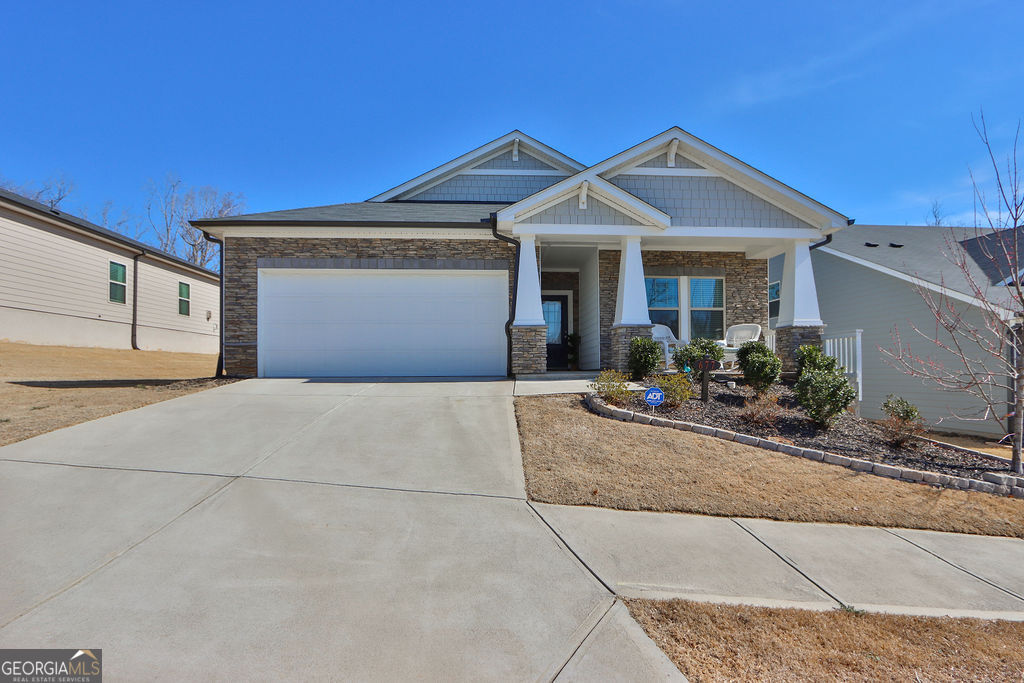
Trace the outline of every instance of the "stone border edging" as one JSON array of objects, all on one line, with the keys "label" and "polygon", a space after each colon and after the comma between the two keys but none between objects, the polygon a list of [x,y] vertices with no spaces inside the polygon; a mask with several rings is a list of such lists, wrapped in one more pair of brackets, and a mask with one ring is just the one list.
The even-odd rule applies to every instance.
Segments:
[{"label": "stone border edging", "polygon": [[584,402],[591,411],[603,416],[618,420],[671,428],[717,438],[851,469],[857,471],[914,483],[923,483],[952,489],[969,490],[1024,499],[1024,477],[985,472],[986,481],[894,466],[792,445],[718,428],[648,415],[608,405],[594,393],[585,394]]}]

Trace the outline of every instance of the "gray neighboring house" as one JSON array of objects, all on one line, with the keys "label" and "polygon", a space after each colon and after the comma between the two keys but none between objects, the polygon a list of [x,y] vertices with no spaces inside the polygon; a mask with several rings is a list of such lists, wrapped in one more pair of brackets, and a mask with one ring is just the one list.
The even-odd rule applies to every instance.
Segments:
[{"label": "gray neighboring house", "polygon": [[0,340],[33,344],[151,350],[216,354],[219,348],[220,296],[219,275],[155,248],[11,192],[0,190]]},{"label": "gray neighboring house", "polygon": [[[894,348],[893,331],[897,327],[904,343],[909,342],[914,352],[957,367],[962,362],[913,331],[913,325],[924,331],[936,328],[936,320],[919,293],[918,286],[946,294],[951,300],[962,302],[965,319],[980,326],[984,321],[962,273],[947,259],[952,239],[966,247],[967,253],[977,255],[976,245],[980,232],[974,228],[863,225],[853,227],[835,234],[831,242],[811,251],[820,311],[827,333],[863,329],[863,398],[860,414],[871,419],[884,417],[879,407],[888,394],[898,394],[916,405],[928,423],[938,430],[1003,436],[995,422],[957,419],[951,415],[973,416],[984,410],[984,404],[967,394],[944,391],[888,365],[880,348]],[[990,296],[1002,296],[1000,282],[983,268],[982,258],[971,258],[972,276],[989,285]]]}]

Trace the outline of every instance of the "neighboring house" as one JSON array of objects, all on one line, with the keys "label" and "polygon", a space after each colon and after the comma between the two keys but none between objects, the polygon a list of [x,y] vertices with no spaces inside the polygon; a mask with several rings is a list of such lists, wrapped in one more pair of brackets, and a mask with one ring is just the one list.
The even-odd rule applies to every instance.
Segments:
[{"label": "neighboring house", "polygon": [[492,375],[538,373],[566,367],[566,337],[571,331],[580,334],[580,368],[624,367],[629,339],[651,333],[652,322],[669,325],[680,339],[722,337],[727,326],[740,323],[768,324],[768,257],[786,253],[776,345],[789,367],[796,344],[820,339],[821,329],[808,246],[849,225],[849,219],[680,129],[676,127],[589,167],[516,130],[364,202],[197,221],[193,225],[224,241],[225,367],[229,374],[251,376]]},{"label": "neighboring house", "polygon": [[219,275],[169,254],[11,192],[0,190],[0,339],[33,344],[157,350],[216,354],[219,346]]},{"label": "neighboring house", "polygon": [[[915,326],[931,338],[937,334],[948,341],[919,292],[919,285],[933,292],[944,292],[950,301],[962,305],[962,314],[970,324],[984,325],[981,311],[969,302],[974,298],[962,272],[948,259],[953,239],[968,247],[967,254],[977,253],[970,247],[979,234],[974,228],[955,228],[928,226],[867,226],[855,226],[835,235],[833,241],[812,251],[820,311],[828,333],[862,329],[863,417],[884,418],[879,406],[889,394],[899,395],[917,406],[928,423],[941,430],[1003,435],[994,422],[956,419],[953,414],[975,418],[984,415],[985,404],[967,393],[942,391],[933,385],[890,366],[880,349],[894,349],[893,331],[897,328],[904,344],[909,343],[916,354],[934,359],[950,367],[963,367],[960,359],[914,332]],[[979,261],[967,260],[978,283],[989,283],[991,295],[1000,296],[999,283],[992,282]]]}]

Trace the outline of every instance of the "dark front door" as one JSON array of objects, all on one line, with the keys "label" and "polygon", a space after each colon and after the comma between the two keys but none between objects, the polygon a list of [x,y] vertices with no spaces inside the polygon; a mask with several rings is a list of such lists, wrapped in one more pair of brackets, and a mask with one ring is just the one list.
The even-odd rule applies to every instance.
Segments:
[{"label": "dark front door", "polygon": [[568,348],[567,344],[568,326],[568,297],[564,295],[542,295],[542,306],[544,319],[547,327],[547,368],[552,369],[568,369]]}]

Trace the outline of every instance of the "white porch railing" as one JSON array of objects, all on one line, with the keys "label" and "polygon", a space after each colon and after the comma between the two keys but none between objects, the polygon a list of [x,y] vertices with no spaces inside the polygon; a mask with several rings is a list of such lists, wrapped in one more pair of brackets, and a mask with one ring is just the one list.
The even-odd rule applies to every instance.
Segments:
[{"label": "white porch railing", "polygon": [[775,351],[776,341],[775,331],[770,329],[765,329],[763,332],[763,341],[774,354]]},{"label": "white porch railing", "polygon": [[858,402],[863,400],[862,328],[850,331],[827,333],[823,334],[823,349],[825,354],[836,358],[840,367],[844,368],[847,376],[854,385],[857,391]]}]

